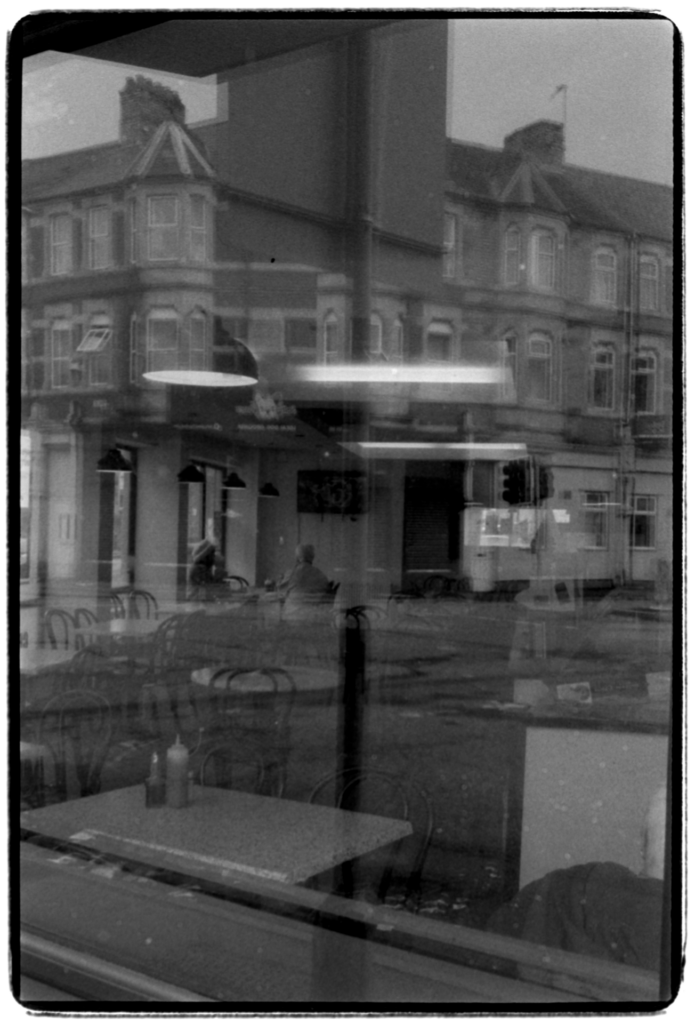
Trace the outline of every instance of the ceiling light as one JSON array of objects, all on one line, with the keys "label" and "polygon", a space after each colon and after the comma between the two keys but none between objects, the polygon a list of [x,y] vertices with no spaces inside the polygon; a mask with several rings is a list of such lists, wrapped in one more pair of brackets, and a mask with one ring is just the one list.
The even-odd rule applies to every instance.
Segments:
[{"label": "ceiling light", "polygon": [[521,457],[527,454],[527,447],[525,443],[428,442],[414,441],[392,442],[371,441],[369,442],[341,442],[342,447],[364,458],[399,459],[426,459],[442,461],[501,461]]},{"label": "ceiling light", "polygon": [[275,486],[272,483],[268,482],[261,487],[259,491],[259,496],[276,498],[280,496],[279,492]]},{"label": "ceiling light", "polygon": [[97,472],[133,472],[133,467],[130,461],[126,459],[120,449],[113,448],[108,450],[104,456],[97,462]]},{"label": "ceiling light", "polygon": [[246,484],[235,471],[231,471],[224,480],[221,488],[234,490],[235,489],[246,489]]},{"label": "ceiling light", "polygon": [[205,475],[197,466],[190,462],[178,475],[178,482],[187,484],[192,483],[205,483]]}]

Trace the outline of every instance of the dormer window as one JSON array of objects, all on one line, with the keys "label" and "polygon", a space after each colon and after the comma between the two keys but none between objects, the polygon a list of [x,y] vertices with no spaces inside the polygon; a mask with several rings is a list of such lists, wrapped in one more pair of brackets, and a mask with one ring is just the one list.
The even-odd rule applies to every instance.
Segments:
[{"label": "dormer window", "polygon": [[616,254],[611,248],[603,247],[594,252],[593,263],[592,288],[594,302],[601,304],[615,306],[617,299],[617,259]]},{"label": "dormer window", "polygon": [[553,233],[546,231],[537,231],[532,234],[530,281],[532,286],[541,290],[552,291],[556,290],[557,268],[557,242]]},{"label": "dormer window", "polygon": [[169,261],[178,259],[180,255],[179,238],[180,208],[179,200],[175,195],[150,197],[148,201],[148,256],[151,261]]}]

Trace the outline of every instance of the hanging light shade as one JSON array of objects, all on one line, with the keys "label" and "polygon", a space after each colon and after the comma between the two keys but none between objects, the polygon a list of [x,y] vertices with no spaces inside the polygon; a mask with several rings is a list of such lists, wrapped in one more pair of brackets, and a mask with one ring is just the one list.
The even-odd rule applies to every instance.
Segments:
[{"label": "hanging light shade", "polygon": [[177,352],[172,352],[172,365],[145,372],[142,376],[148,380],[161,383],[199,387],[242,387],[255,385],[259,378],[258,366],[253,355],[244,343],[234,338],[227,338],[224,346],[216,349],[214,355],[214,368],[193,368],[190,364],[190,358],[182,357]]},{"label": "hanging light shade", "polygon": [[246,484],[235,471],[231,471],[223,481],[222,486],[225,489],[242,489],[246,488]]},{"label": "hanging light shade", "polygon": [[205,483],[205,476],[198,467],[191,463],[188,464],[177,476],[179,483]]},{"label": "hanging light shade", "polygon": [[280,496],[278,489],[270,482],[268,482],[261,487],[259,491],[259,496],[267,497],[276,498]]},{"label": "hanging light shade", "polygon": [[104,456],[97,462],[97,472],[133,472],[133,466],[124,456],[122,452],[117,448],[113,448],[108,450]]}]

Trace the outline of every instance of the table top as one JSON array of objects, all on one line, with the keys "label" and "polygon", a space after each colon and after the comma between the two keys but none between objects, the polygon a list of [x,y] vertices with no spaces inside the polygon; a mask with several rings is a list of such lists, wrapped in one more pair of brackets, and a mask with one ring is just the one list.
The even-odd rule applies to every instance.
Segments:
[{"label": "table top", "polygon": [[145,786],[128,787],[21,813],[21,828],[71,842],[104,854],[127,857],[152,866],[219,881],[247,875],[288,883],[300,883],[342,862],[387,845],[412,833],[412,826],[407,821],[213,787],[193,787],[192,803],[182,809],[145,807]]},{"label": "table top", "polygon": [[90,642],[90,639],[125,637],[131,638],[149,635],[155,631],[160,624],[159,620],[152,618],[131,619],[127,618],[121,618],[102,621],[81,627],[74,632],[84,638],[85,642]]},{"label": "table top", "polygon": [[28,648],[20,648],[20,675],[35,675],[41,672],[61,665],[73,658],[76,650],[63,648],[54,649],[50,647],[30,647]]}]

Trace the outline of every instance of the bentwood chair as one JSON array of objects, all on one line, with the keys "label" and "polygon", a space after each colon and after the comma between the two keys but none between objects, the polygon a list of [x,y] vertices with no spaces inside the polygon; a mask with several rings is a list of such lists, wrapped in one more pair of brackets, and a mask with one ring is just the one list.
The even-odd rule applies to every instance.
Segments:
[{"label": "bentwood chair", "polygon": [[48,749],[52,758],[53,783],[45,782],[49,801],[56,802],[95,794],[100,791],[102,770],[109,751],[112,734],[111,706],[104,696],[89,690],[70,690],[49,700],[42,711],[39,729],[39,743]]},{"label": "bentwood chair", "polygon": [[45,612],[44,619],[46,634],[51,648],[68,650],[74,648],[76,644],[75,621],[72,615],[64,609],[52,608]]},{"label": "bentwood chair", "polygon": [[199,771],[199,782],[201,786],[212,786],[261,794],[265,792],[266,771],[260,751],[243,751],[234,743],[215,745],[204,753]]},{"label": "bentwood chair", "polygon": [[388,902],[390,898],[415,911],[419,909],[422,873],[433,833],[433,815],[430,800],[425,792],[418,784],[383,770],[374,768],[348,768],[326,776],[315,785],[309,796],[309,802],[410,821],[413,833],[387,848],[375,851],[347,864],[340,883],[347,895],[354,895],[369,901]]},{"label": "bentwood chair", "polygon": [[147,591],[139,589],[132,589],[122,595],[122,599],[125,606],[127,617],[133,619],[158,619],[158,605],[155,596]]}]

